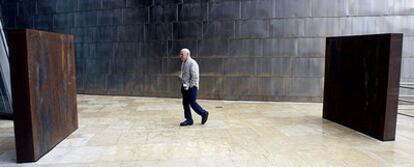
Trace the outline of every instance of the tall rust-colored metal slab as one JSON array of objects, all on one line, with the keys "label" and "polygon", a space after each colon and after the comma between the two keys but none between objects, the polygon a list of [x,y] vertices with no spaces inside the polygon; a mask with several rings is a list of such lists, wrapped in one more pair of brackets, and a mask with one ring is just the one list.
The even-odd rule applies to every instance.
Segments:
[{"label": "tall rust-colored metal slab", "polygon": [[325,85],[324,92],[323,118],[327,119],[346,126],[380,140],[385,141],[395,140],[396,121],[397,113],[399,88],[400,72],[403,34],[380,34],[378,35],[350,36],[344,37],[331,37],[327,38],[326,43]]},{"label": "tall rust-colored metal slab", "polygon": [[16,144],[17,162],[32,162],[36,161],[48,152],[55,146],[78,128],[76,93],[75,60],[73,36],[27,29],[21,29],[17,30],[7,30],[10,50],[10,59],[14,120],[15,138]]}]

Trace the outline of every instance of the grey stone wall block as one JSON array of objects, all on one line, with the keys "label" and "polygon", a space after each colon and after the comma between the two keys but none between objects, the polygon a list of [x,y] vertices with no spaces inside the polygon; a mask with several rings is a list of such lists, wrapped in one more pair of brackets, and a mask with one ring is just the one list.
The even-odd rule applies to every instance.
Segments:
[{"label": "grey stone wall block", "polygon": [[146,27],[146,39],[149,40],[170,40],[173,38],[172,27],[173,25],[169,23],[156,23],[152,24],[147,24]]},{"label": "grey stone wall block", "polygon": [[[175,58],[167,58],[166,61],[166,73],[169,74],[176,76],[178,76],[180,73],[181,67],[181,63],[182,63],[180,59],[177,57]],[[200,69],[200,73],[204,73],[204,71]],[[197,62],[200,64],[200,61]]]},{"label": "grey stone wall block", "polygon": [[325,53],[326,38],[302,38],[300,39],[298,39],[298,56],[301,57],[324,57]]},{"label": "grey stone wall block", "polygon": [[146,41],[144,44],[144,46],[145,50],[143,50],[144,56],[147,57],[167,57],[168,51],[168,45],[167,41]]},{"label": "grey stone wall block", "polygon": [[244,97],[246,98],[247,96],[254,95],[257,90],[257,79],[253,77],[232,77],[228,76],[230,77],[224,77],[224,90],[223,88],[224,94],[224,98],[231,99],[235,99],[240,97]]},{"label": "grey stone wall block", "polygon": [[224,79],[223,77],[209,76],[201,76],[200,79],[200,84],[199,82],[200,87],[199,92],[199,96],[206,97],[206,98],[223,99],[224,93],[225,95],[224,86]]},{"label": "grey stone wall block", "polygon": [[237,39],[235,40],[229,40],[229,56],[234,57],[261,57],[263,52],[263,39]]},{"label": "grey stone wall block", "polygon": [[[89,48],[91,44],[83,43],[77,43],[76,45],[75,43],[76,51],[76,61],[79,62],[75,65],[83,66],[84,64],[85,59],[88,58],[89,54]],[[83,70],[79,72],[84,72]]]},{"label": "grey stone wall block", "polygon": [[143,56],[142,53],[142,44],[137,42],[121,42],[117,44],[115,51],[115,57],[120,57],[126,59],[136,59]]},{"label": "grey stone wall block", "polygon": [[256,58],[256,76],[265,77],[288,77],[292,75],[291,73],[293,65],[293,58],[288,58],[284,57],[278,58],[265,57],[261,58]]},{"label": "grey stone wall block", "polygon": [[75,27],[87,27],[96,26],[97,24],[97,11],[85,11],[87,12],[83,12],[75,13]]},{"label": "grey stone wall block", "polygon": [[270,100],[271,98],[277,96],[275,97],[285,96],[286,92],[284,86],[285,88],[285,78],[281,78],[277,77],[278,78],[272,77],[258,77],[257,80],[257,90],[258,90],[257,94],[260,96],[264,96],[265,100],[267,96]]},{"label": "grey stone wall block", "polygon": [[18,16],[32,16],[36,14],[36,2],[35,0],[31,0],[27,1],[28,0],[24,1],[20,1],[18,5]]},{"label": "grey stone wall block", "polygon": [[325,34],[328,29],[331,29],[335,27],[329,27],[327,22],[327,18],[312,18],[310,19],[306,19],[305,22],[305,35],[308,37],[322,37],[328,35],[326,34]]},{"label": "grey stone wall block", "polygon": [[89,73],[85,75],[85,92],[88,93],[102,93],[100,94],[107,92],[105,91],[106,85],[106,75],[98,75]]},{"label": "grey stone wall block", "polygon": [[180,98],[181,96],[181,86],[179,82],[177,82],[177,78],[174,76],[168,76],[167,79],[167,86],[168,90],[167,90],[169,97],[173,97]]},{"label": "grey stone wall block", "polygon": [[269,33],[268,29],[269,21],[267,20],[245,20],[237,22],[236,29],[236,37],[239,38],[264,38],[268,37]]},{"label": "grey stone wall block", "polygon": [[57,33],[68,34],[72,35],[73,33],[71,28],[62,28],[60,29],[53,29],[55,33],[56,32]]},{"label": "grey stone wall block", "polygon": [[84,11],[88,11],[96,9],[102,9],[102,1],[100,0],[80,0],[78,1],[79,9],[79,10]]},{"label": "grey stone wall block", "polygon": [[202,33],[202,23],[200,22],[179,22],[173,24],[174,38],[175,39],[201,39]]},{"label": "grey stone wall block", "polygon": [[287,95],[287,90],[288,84],[287,82],[288,78],[275,77],[277,78],[272,78],[271,84],[272,91],[272,95],[275,97],[283,97]]},{"label": "grey stone wall block", "polygon": [[69,12],[73,12],[78,10],[78,1],[76,0],[56,0],[56,12],[58,13]]},{"label": "grey stone wall block", "polygon": [[211,38],[234,38],[235,36],[235,22],[233,21],[209,21],[203,23],[203,37],[204,39]]},{"label": "grey stone wall block", "polygon": [[256,72],[255,73],[256,66],[255,59],[253,58],[239,58],[235,59],[229,58],[225,60],[225,72],[226,76],[254,76]]},{"label": "grey stone wall block", "polygon": [[310,17],[311,15],[311,2],[313,1],[307,0],[275,0],[275,17],[278,18],[292,18],[299,17],[297,18]]},{"label": "grey stone wall block", "polygon": [[105,88],[108,93],[126,93],[125,85],[126,83],[126,78],[127,76],[123,74],[110,74],[109,76],[108,74],[107,84]]},{"label": "grey stone wall block", "polygon": [[274,39],[268,39],[264,40],[263,53],[264,56],[275,57],[292,57],[297,55],[298,47],[298,39],[292,38],[276,38]]},{"label": "grey stone wall block", "polygon": [[392,16],[383,16],[381,17],[375,17],[376,23],[376,28],[375,32],[378,33],[386,33],[395,32],[393,22],[394,20]]},{"label": "grey stone wall block", "polygon": [[104,27],[98,27],[97,30],[97,36],[96,40],[98,43],[107,42],[117,42],[118,40],[118,34],[117,30],[118,30],[117,26],[106,26]]},{"label": "grey stone wall block", "polygon": [[352,16],[365,16],[382,15],[386,15],[391,13],[393,9],[393,5],[394,3],[393,1],[385,0],[349,0],[349,14]]},{"label": "grey stone wall block", "polygon": [[147,61],[147,66],[148,68],[146,70],[147,74],[152,75],[162,74],[161,73],[162,65],[162,58],[160,57],[154,57],[150,58],[147,58],[146,63]]},{"label": "grey stone wall block", "polygon": [[1,7],[1,11],[3,16],[9,16],[7,17],[3,18],[3,19],[17,16],[19,14],[18,11],[19,10],[18,7],[18,3],[12,2],[4,2],[6,3],[2,3],[0,7]]},{"label": "grey stone wall block", "polygon": [[293,60],[295,58],[271,58],[271,72],[272,76],[283,77],[288,77],[292,75],[292,69],[296,68]]},{"label": "grey stone wall block", "polygon": [[260,0],[258,1],[242,1],[241,4],[241,15],[242,19],[257,19],[272,18],[274,13],[274,0]]},{"label": "grey stone wall block", "polygon": [[135,42],[144,41],[144,26],[146,25],[128,25],[126,26],[118,26],[118,30],[119,40],[125,42]]},{"label": "grey stone wall block", "polygon": [[85,79],[86,81],[84,74],[82,73],[83,74],[78,74],[76,75],[76,79],[77,91],[85,91]]},{"label": "grey stone wall block", "polygon": [[411,57],[414,58],[414,47],[412,47],[412,45],[414,42],[414,37],[404,37],[403,40],[403,48],[402,52],[403,58],[407,57]]},{"label": "grey stone wall block", "polygon": [[97,12],[97,24],[100,25],[118,25],[122,23],[122,10],[120,9],[109,9],[107,10],[101,10]]},{"label": "grey stone wall block", "polygon": [[108,68],[110,64],[110,60],[108,59],[103,59],[97,58],[95,59],[85,59],[86,63],[85,64],[85,68],[88,75],[90,74],[95,75],[104,75],[109,73],[110,71],[110,69]]},{"label": "grey stone wall block", "polygon": [[287,96],[306,97],[311,97],[320,96],[320,95],[322,92],[321,78],[290,78],[287,82],[287,87],[288,93],[287,91]]},{"label": "grey stone wall block", "polygon": [[257,95],[262,96],[272,96],[273,94],[273,93],[272,86],[273,88],[272,78],[270,77],[257,77]]},{"label": "grey stone wall block", "polygon": [[411,27],[414,27],[414,16],[396,16],[392,18],[394,19],[393,24],[395,26],[394,31],[395,32],[403,33],[405,37],[406,36],[414,36],[414,28]]},{"label": "grey stone wall block", "polygon": [[295,58],[292,66],[293,71],[292,75],[296,77],[323,77],[324,75],[323,70],[324,72],[324,59],[322,58]]},{"label": "grey stone wall block", "polygon": [[394,0],[394,3],[393,14],[398,15],[408,15],[412,14],[414,7],[414,1],[410,0]]},{"label": "grey stone wall block", "polygon": [[84,28],[76,28],[72,29],[72,33],[75,37],[75,43],[88,43],[95,42],[97,37],[97,28],[93,27],[86,27]]},{"label": "grey stone wall block", "polygon": [[272,37],[299,37],[304,36],[305,28],[305,20],[303,19],[275,19],[270,21],[270,26],[269,30],[271,38]]},{"label": "grey stone wall block", "polygon": [[57,14],[53,15],[53,28],[63,28],[74,27],[75,21],[74,15],[73,13],[69,13],[67,14]]},{"label": "grey stone wall block", "polygon": [[125,25],[134,24],[138,24],[147,23],[148,21],[148,8],[124,8],[126,9],[122,9],[122,23]]},{"label": "grey stone wall block", "polygon": [[[346,25],[349,24],[353,24],[352,22],[350,23],[344,22],[345,19],[331,18],[307,18],[309,19],[305,19],[305,28],[304,37],[320,37],[333,36],[337,36],[343,34],[345,34],[347,31],[352,32],[352,25]],[[367,20],[368,24],[362,24],[366,26],[368,27],[362,27],[364,28],[368,28],[375,27],[375,20]],[[351,31],[347,30],[351,28]],[[374,21],[374,23],[371,22]],[[361,26],[361,24],[358,25]]]},{"label": "grey stone wall block", "polygon": [[4,23],[4,27],[17,27],[16,24],[16,17],[7,17],[3,19]]},{"label": "grey stone wall block", "polygon": [[113,44],[115,43],[97,43],[96,45],[95,56],[96,54],[96,59],[103,59],[111,61],[114,59],[115,48],[117,46]]},{"label": "grey stone wall block", "polygon": [[223,58],[196,58],[197,63],[198,61],[199,66],[200,74],[204,75],[215,76],[219,76],[224,75],[225,59]]},{"label": "grey stone wall block", "polygon": [[349,15],[349,7],[348,3],[351,2],[348,0],[313,0],[312,3],[312,17],[344,17]]},{"label": "grey stone wall block", "polygon": [[224,2],[210,3],[209,4],[209,10],[208,8],[209,14],[209,20],[228,20],[239,19],[240,17],[240,2],[238,1],[222,1]]},{"label": "grey stone wall block", "polygon": [[36,11],[37,9],[36,13],[39,14],[52,14],[56,12],[56,0],[37,0]]},{"label": "grey stone wall block", "polygon": [[47,31],[48,31],[52,30],[53,26],[53,15],[37,15],[39,16],[35,16],[35,21],[34,25],[36,29]]},{"label": "grey stone wall block", "polygon": [[140,7],[145,7],[153,4],[153,0],[126,0],[126,7],[133,7],[131,8]]},{"label": "grey stone wall block", "polygon": [[115,57],[114,60],[113,67],[114,67],[112,71],[111,69],[111,74],[131,75],[134,74],[134,75],[138,73],[140,71],[135,68],[138,65],[136,59],[141,59],[139,58],[134,58],[126,57],[128,58],[122,57]]},{"label": "grey stone wall block", "polygon": [[401,77],[405,79],[412,78],[414,78],[414,72],[413,74],[414,68],[414,59],[413,57],[409,57],[407,58],[403,58],[402,62],[401,71]]},{"label": "grey stone wall block", "polygon": [[[174,0],[178,3],[198,3],[203,2],[206,0]],[[211,0],[209,1],[213,1],[215,0]]]},{"label": "grey stone wall block", "polygon": [[207,14],[207,7],[208,7],[207,3],[185,3],[183,4],[178,6],[178,11],[179,21],[194,21],[192,20],[201,21],[207,20],[208,15]]},{"label": "grey stone wall block", "polygon": [[213,57],[211,56],[218,57],[225,57],[228,53],[228,40],[224,39],[206,39],[199,42],[199,56],[202,57]]},{"label": "grey stone wall block", "polygon": [[126,6],[126,0],[102,0],[102,8],[107,9],[118,8],[122,8]]},{"label": "grey stone wall block", "polygon": [[183,0],[152,0],[154,5],[167,5],[178,4],[183,2]]},{"label": "grey stone wall block", "polygon": [[181,49],[186,48],[187,48],[190,50],[192,58],[193,57],[198,57],[198,40],[173,40],[168,42],[168,56],[172,58],[178,58],[180,53]]},{"label": "grey stone wall block", "polygon": [[352,22],[352,34],[366,34],[370,32],[375,32],[376,30],[375,26],[376,22],[375,17],[356,17],[358,18],[353,18],[351,22]]},{"label": "grey stone wall block", "polygon": [[177,21],[177,9],[176,5],[158,5],[154,6],[151,6],[150,9],[150,23],[169,22]]},{"label": "grey stone wall block", "polygon": [[161,66],[162,66],[161,70],[161,74],[165,75],[166,74],[174,75],[174,72],[172,71],[168,71],[170,70],[168,66],[169,64],[169,59],[171,58],[166,57],[162,57],[161,62]]},{"label": "grey stone wall block", "polygon": [[255,61],[256,72],[256,76],[261,77],[272,77],[272,58],[268,57],[259,57],[261,58],[256,58]]}]

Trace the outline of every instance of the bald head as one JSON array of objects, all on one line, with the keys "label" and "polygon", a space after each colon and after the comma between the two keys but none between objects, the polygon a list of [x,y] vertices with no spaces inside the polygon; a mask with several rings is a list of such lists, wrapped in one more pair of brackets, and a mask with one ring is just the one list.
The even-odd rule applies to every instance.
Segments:
[{"label": "bald head", "polygon": [[181,49],[180,53],[180,57],[181,61],[186,61],[190,55],[191,53],[189,49],[185,48]]}]

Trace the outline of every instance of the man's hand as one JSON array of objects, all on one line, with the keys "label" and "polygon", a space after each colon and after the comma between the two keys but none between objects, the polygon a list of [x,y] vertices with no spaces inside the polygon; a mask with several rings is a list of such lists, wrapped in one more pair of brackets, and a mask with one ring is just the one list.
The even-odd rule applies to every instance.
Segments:
[{"label": "man's hand", "polygon": [[183,84],[183,86],[184,90],[188,91],[189,89],[189,85],[185,84]]},{"label": "man's hand", "polygon": [[182,78],[180,75],[178,77],[177,75],[178,81],[182,83]]}]

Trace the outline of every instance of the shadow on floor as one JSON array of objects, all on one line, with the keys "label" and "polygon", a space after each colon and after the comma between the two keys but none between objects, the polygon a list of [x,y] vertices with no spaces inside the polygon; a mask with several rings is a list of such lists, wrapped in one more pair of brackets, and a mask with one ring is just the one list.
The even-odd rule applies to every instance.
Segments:
[{"label": "shadow on floor", "polygon": [[13,120],[13,115],[12,114],[8,114],[0,113],[0,120]]}]

